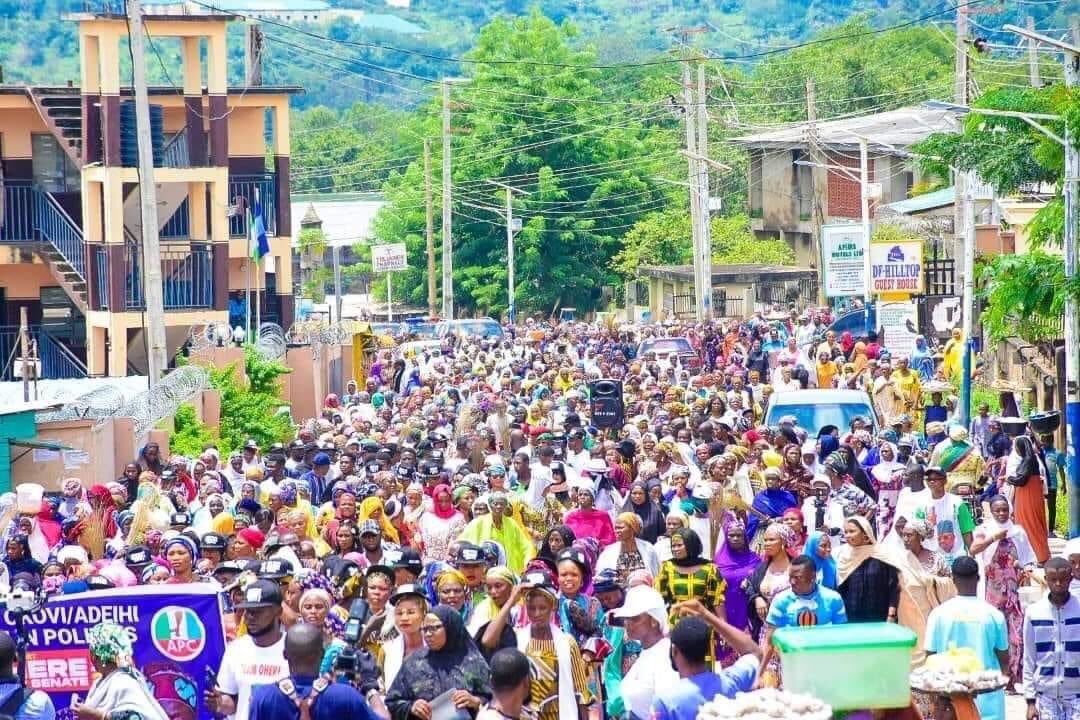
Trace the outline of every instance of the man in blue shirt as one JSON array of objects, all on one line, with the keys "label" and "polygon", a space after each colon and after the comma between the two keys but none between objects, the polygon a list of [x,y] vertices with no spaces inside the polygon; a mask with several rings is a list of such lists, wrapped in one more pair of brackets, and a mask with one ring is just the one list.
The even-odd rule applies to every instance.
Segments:
[{"label": "man in blue shirt", "polygon": [[846,612],[842,598],[836,591],[818,585],[816,565],[810,556],[800,555],[791,561],[789,571],[790,587],[777,595],[773,600],[765,620],[766,636],[764,644],[765,648],[759,669],[762,676],[775,652],[771,639],[776,628],[843,624],[847,622]]},{"label": "man in blue shirt", "polygon": [[[276,683],[254,687],[249,709],[249,720],[284,720],[308,717],[312,720],[377,720],[361,693],[349,684],[328,682],[318,674],[324,651],[322,629],[306,623],[297,623],[286,632],[284,653],[289,665],[289,677]],[[304,705],[307,712],[301,712]]]},{"label": "man in blue shirt", "polygon": [[[674,687],[658,692],[652,703],[652,720],[695,720],[702,704],[712,700],[719,695],[732,699],[739,692],[748,692],[752,689],[758,667],[759,648],[750,637],[703,607],[697,599],[675,605],[674,611],[690,614],[680,620],[670,635],[672,665],[679,673],[681,679]],[[710,628],[718,633],[728,645],[743,654],[733,665],[715,674],[705,660],[712,651],[713,640]]]},{"label": "man in blue shirt", "polygon": [[16,657],[16,646],[13,638],[5,631],[0,631],[0,713],[15,720],[54,720],[56,713],[52,700],[44,691],[27,689],[14,672]]},{"label": "man in blue shirt", "polygon": [[[1002,612],[978,597],[979,568],[977,562],[969,556],[963,554],[952,563],[952,576],[958,595],[931,610],[927,618],[924,645],[928,654],[945,652],[952,646],[971,649],[986,670],[999,672],[1008,667],[1009,643],[1006,622]],[[982,720],[1005,720],[1006,716],[1004,690],[977,695],[975,702]]]}]

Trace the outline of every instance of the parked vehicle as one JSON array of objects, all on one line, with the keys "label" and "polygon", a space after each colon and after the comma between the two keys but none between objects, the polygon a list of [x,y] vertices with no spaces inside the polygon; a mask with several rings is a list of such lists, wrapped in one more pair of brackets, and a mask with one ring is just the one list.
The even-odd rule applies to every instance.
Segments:
[{"label": "parked vehicle", "polygon": [[701,357],[693,348],[689,340],[685,337],[662,337],[660,338],[648,338],[641,342],[637,349],[636,358],[643,359],[646,353],[654,353],[658,361],[667,360],[673,364],[677,361],[684,367],[691,368],[701,367]]},{"label": "parked vehicle", "polygon": [[765,410],[764,425],[777,428],[781,417],[789,415],[796,417],[799,427],[806,429],[810,438],[816,438],[821,428],[830,425],[838,427],[842,432],[848,429],[853,418],[860,415],[868,421],[871,433],[876,435],[877,430],[881,425],[881,420],[869,394],[861,390],[839,389],[809,389],[773,393]]},{"label": "parked vehicle", "polygon": [[452,335],[473,338],[483,338],[501,340],[504,335],[503,327],[496,321],[488,317],[474,319],[450,320],[439,321],[437,328],[437,334],[440,339]]}]

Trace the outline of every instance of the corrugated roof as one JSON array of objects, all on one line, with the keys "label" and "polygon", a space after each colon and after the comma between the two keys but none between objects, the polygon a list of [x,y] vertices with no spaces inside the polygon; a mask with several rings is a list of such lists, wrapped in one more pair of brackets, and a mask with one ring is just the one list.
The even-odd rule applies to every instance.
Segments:
[{"label": "corrugated roof", "polygon": [[355,15],[351,16],[356,24],[361,27],[388,31],[403,34],[417,35],[428,33],[426,29],[414,23],[392,14],[366,13],[362,15]]},{"label": "corrugated roof", "polygon": [[271,11],[290,12],[302,11],[321,12],[330,9],[329,3],[324,0],[209,0],[206,4],[225,11],[242,13],[247,12]]},{"label": "corrugated roof", "polygon": [[920,195],[885,205],[883,209],[899,214],[910,214],[951,205],[955,202],[955,187],[949,187],[940,190]]},{"label": "corrugated roof", "polygon": [[[887,112],[818,122],[816,129],[819,140],[823,145],[857,147],[860,135],[866,137],[874,146],[891,145],[900,148],[906,148],[924,139],[933,132],[947,132],[954,129],[952,114],[946,110],[929,109],[922,106],[910,106]],[[807,147],[808,123],[798,123],[783,128],[736,138],[734,142],[751,147],[790,148]]]}]

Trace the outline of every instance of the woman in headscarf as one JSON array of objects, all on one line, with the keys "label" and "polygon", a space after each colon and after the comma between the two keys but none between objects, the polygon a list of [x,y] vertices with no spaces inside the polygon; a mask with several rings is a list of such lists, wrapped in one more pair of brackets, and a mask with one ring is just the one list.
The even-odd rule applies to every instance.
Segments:
[{"label": "woman in headscarf", "polygon": [[[721,608],[725,604],[726,582],[713,562],[702,556],[703,544],[697,533],[690,529],[680,528],[672,533],[671,542],[672,558],[662,564],[655,578],[655,587],[664,598],[666,604],[670,609],[677,603],[697,599],[711,611]],[[672,624],[677,623],[679,617],[673,613],[670,618]]]},{"label": "woman in headscarf", "polygon": [[990,500],[990,512],[974,530],[970,552],[980,564],[980,581],[979,596],[1005,614],[1010,646],[1010,660],[1007,672],[1014,683],[1021,682],[1024,609],[1020,602],[1019,587],[1026,583],[1037,562],[1035,554],[1024,528],[1010,519],[1008,500],[999,494]]},{"label": "woman in headscarf", "polygon": [[747,594],[748,586],[748,579],[762,561],[761,557],[750,549],[745,523],[736,518],[724,524],[724,540],[714,558],[716,567],[726,584],[724,602],[727,623],[740,630],[749,632],[750,626],[748,613],[749,599]]},{"label": "woman in headscarf", "polygon": [[439,484],[432,490],[432,511],[421,514],[419,523],[421,551],[425,564],[436,561],[444,561],[448,559],[450,546],[464,528],[466,523],[463,515],[455,509],[449,485]]},{"label": "woman in headscarf", "polygon": [[654,544],[659,536],[663,534],[665,530],[664,518],[659,507],[649,498],[645,482],[635,481],[631,486],[621,512],[635,514],[639,520],[637,524],[639,538],[650,544]]},{"label": "woman in headscarf", "polygon": [[793,507],[784,511],[781,517],[781,521],[792,530],[796,537],[796,540],[791,549],[791,555],[797,556],[803,553],[808,534],[804,515],[801,509],[797,507]]},{"label": "woman in headscarf", "polygon": [[817,572],[817,582],[822,586],[832,590],[836,590],[837,582],[836,562],[831,553],[832,542],[829,534],[819,531],[814,531],[809,534],[803,553],[813,559]]},{"label": "woman in headscarf", "polygon": [[1023,528],[1038,563],[1043,565],[1050,556],[1048,542],[1049,530],[1043,493],[1046,474],[1045,465],[1034,448],[1030,439],[1026,436],[1020,436],[1015,439],[1012,452],[1007,463],[1006,474],[1007,482],[1014,488],[1012,502],[1014,519],[1017,524]]},{"label": "woman in headscarf", "polygon": [[[470,635],[475,639],[482,654],[489,660],[494,652],[505,647],[515,647],[512,626],[505,628],[497,646],[493,648],[485,648],[480,642],[488,625],[509,600],[514,588],[519,582],[518,576],[505,565],[495,565],[486,572],[484,580],[486,595],[474,608],[468,624]],[[521,618],[511,618],[511,625],[515,624]]]},{"label": "woman in headscarf", "polygon": [[559,591],[557,620],[562,630],[572,636],[580,644],[590,637],[601,634],[606,623],[602,607],[597,598],[587,594],[591,587],[594,562],[594,557],[590,557],[585,548],[575,546],[561,552],[557,565],[557,572]]},{"label": "woman in headscarf", "polygon": [[625,588],[627,578],[632,571],[639,569],[645,569],[654,576],[658,572],[659,564],[654,545],[641,537],[641,517],[633,512],[625,511],[616,516],[614,524],[617,541],[603,550],[600,554],[596,566],[597,572],[606,569],[615,569],[620,586]]},{"label": "woman in headscarf", "polygon": [[846,542],[837,553],[837,590],[843,599],[849,622],[897,622],[900,591],[898,561],[877,540],[869,521],[864,517],[855,515],[847,518],[844,528]]},{"label": "woman in headscarf", "polygon": [[164,542],[162,549],[164,555],[172,571],[172,576],[169,581],[170,584],[181,584],[199,582],[200,578],[195,573],[195,567],[199,557],[198,549],[195,543],[185,535],[177,535]]},{"label": "woman in headscarf", "polygon": [[559,600],[554,588],[545,580],[524,589],[516,585],[510,599],[503,607],[489,626],[483,638],[485,646],[494,647],[503,630],[508,625],[512,608],[524,594],[527,625],[516,630],[517,649],[528,657],[533,671],[528,705],[536,710],[536,720],[558,720],[584,717],[592,698],[589,688],[589,672],[574,638],[560,629],[555,614]]},{"label": "woman in headscarf", "polygon": [[430,702],[446,692],[452,692],[451,699],[456,709],[475,714],[483,703],[491,699],[490,671],[483,657],[469,636],[461,617],[453,608],[441,605],[433,608],[424,617],[421,627],[426,647],[405,659],[400,671],[387,692],[385,703],[394,720],[407,720],[411,718],[430,718],[432,710]]},{"label": "woman in headscarf", "polygon": [[138,461],[140,471],[149,471],[160,477],[164,469],[164,465],[160,456],[160,448],[157,442],[150,442],[140,451]]},{"label": "woman in headscarf", "polygon": [[787,509],[797,507],[798,502],[794,494],[781,488],[781,471],[777,468],[771,467],[765,470],[765,488],[755,496],[747,519],[747,530],[751,538],[751,547],[756,548],[760,546],[762,533],[766,524],[775,519],[780,518]]},{"label": "woman in headscarf", "polygon": [[561,525],[551,529],[544,538],[537,556],[549,563],[553,572],[562,551],[572,546],[576,539],[575,532],[565,525]]},{"label": "woman in headscarf", "polygon": [[849,445],[840,445],[836,452],[841,455],[845,463],[845,470],[843,474],[850,475],[852,483],[876,502],[878,497],[876,491],[873,487],[867,474],[857,461],[855,452]]},{"label": "woman in headscarf", "polygon": [[897,564],[900,574],[900,594],[898,612],[898,622],[916,632],[918,640],[912,652],[912,669],[920,667],[925,660],[924,640],[927,618],[933,609],[956,593],[950,576],[951,570],[940,553],[924,548],[921,542],[931,534],[930,526],[925,520],[913,519],[906,523],[901,534],[905,545],[904,550],[900,552]]},{"label": "woman in headscarf", "polygon": [[767,526],[763,535],[762,560],[750,575],[746,583],[746,594],[749,599],[748,615],[753,636],[760,641],[763,636],[764,621],[774,596],[790,587],[789,572],[792,548],[797,540],[795,534],[783,523],[774,521]]},{"label": "woman in headscarf", "polygon": [[904,486],[905,465],[897,460],[898,451],[895,445],[889,442],[883,442],[879,449],[880,461],[870,469],[870,478],[871,484],[878,494],[877,502],[876,525],[879,536],[884,538],[889,534],[895,519],[895,514],[900,494]]},{"label": "woman in headscarf", "polygon": [[[168,720],[168,715],[148,689],[147,679],[134,667],[132,640],[125,628],[111,623],[101,623],[90,628],[86,633],[90,658],[96,672],[100,675],[91,686],[84,702],[76,702],[72,709],[75,717],[81,718],[96,717],[111,720]],[[193,696],[197,691],[193,685],[187,688]]]},{"label": "woman in headscarf", "polygon": [[359,510],[358,525],[360,525],[365,521],[371,519],[378,521],[383,531],[384,539],[395,544],[400,544],[400,537],[397,530],[386,516],[384,502],[380,497],[374,495],[365,499],[361,502]]},{"label": "woman in headscarf", "polygon": [[915,339],[914,346],[909,355],[911,368],[918,372],[924,382],[930,382],[934,375],[934,362],[932,354],[923,335],[917,335]]},{"label": "woman in headscarf", "polygon": [[564,518],[564,524],[573,531],[576,537],[589,537],[594,538],[604,547],[616,541],[611,517],[607,512],[599,510],[594,507],[595,497],[594,481],[587,477],[579,477],[572,483],[577,492],[577,509],[570,511]]},{"label": "woman in headscarf", "polygon": [[803,462],[803,454],[802,449],[798,443],[788,443],[784,448],[782,455],[784,463],[781,467],[781,484],[784,489],[794,494],[800,505],[810,493],[813,474]]},{"label": "woman in headscarf", "polygon": [[62,490],[62,494],[58,511],[61,518],[64,519],[74,516],[78,504],[87,501],[87,494],[82,482],[79,478],[68,478],[63,481]]},{"label": "woman in headscarf", "polygon": [[853,335],[850,331],[844,331],[841,335],[839,343],[840,347],[845,359],[850,359],[855,343]]},{"label": "woman in headscarf", "polygon": [[690,518],[686,513],[680,510],[672,510],[665,515],[665,534],[658,538],[654,548],[656,553],[657,561],[662,562],[672,558],[670,545],[671,535],[677,528],[686,528],[690,527]]}]

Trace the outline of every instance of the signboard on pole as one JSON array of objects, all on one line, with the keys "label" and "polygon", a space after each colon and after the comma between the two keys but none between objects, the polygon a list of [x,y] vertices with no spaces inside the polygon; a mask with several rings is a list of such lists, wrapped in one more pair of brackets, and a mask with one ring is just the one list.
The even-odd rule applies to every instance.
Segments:
[{"label": "signboard on pole", "polygon": [[864,265],[865,241],[862,227],[854,224],[822,225],[821,233],[823,279],[826,297],[836,297],[861,296],[865,293],[866,282]]},{"label": "signboard on pole", "polygon": [[907,240],[898,242],[872,243],[870,249],[870,260],[872,283],[872,293],[877,294],[895,293],[904,294],[916,294],[924,291],[924,282],[922,244],[921,240]]},{"label": "signboard on pole", "polygon": [[877,323],[882,333],[882,344],[890,353],[893,357],[910,355],[915,348],[915,340],[918,334],[918,315],[916,303],[912,300],[893,302],[886,302],[878,301],[877,306]]},{"label": "signboard on pole", "polygon": [[374,272],[388,272],[404,270],[408,267],[406,245],[402,243],[394,244],[371,245],[372,257],[372,267]]}]

